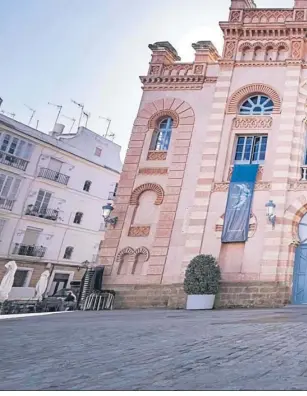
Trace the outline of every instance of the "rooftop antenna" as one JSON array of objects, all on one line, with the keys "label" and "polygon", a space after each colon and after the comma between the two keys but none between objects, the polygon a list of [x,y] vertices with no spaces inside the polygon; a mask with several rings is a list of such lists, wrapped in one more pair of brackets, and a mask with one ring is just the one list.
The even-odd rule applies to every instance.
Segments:
[{"label": "rooftop antenna", "polygon": [[32,113],[28,123],[28,125],[30,125],[36,112],[36,110],[32,109],[32,108],[25,104],[23,105],[28,108]]},{"label": "rooftop antenna", "polygon": [[14,119],[16,115],[15,113],[11,113],[4,110],[1,110],[2,113],[9,116]]},{"label": "rooftop antenna", "polygon": [[56,104],[49,102],[48,101],[48,105],[53,105],[51,106],[57,107],[58,111],[55,122],[55,126],[56,124],[57,123],[61,113],[63,106],[61,105]]},{"label": "rooftop antenna", "polygon": [[36,127],[37,130],[39,125],[39,120],[37,120]]},{"label": "rooftop antenna", "polygon": [[0,108],[2,104],[3,102],[3,100],[0,96]]},{"label": "rooftop antenna", "polygon": [[83,115],[86,117],[85,128],[87,128],[88,121],[91,115],[89,112],[85,112],[83,109]]},{"label": "rooftop antenna", "polygon": [[81,107],[81,111],[78,124],[78,128],[79,128],[81,121],[84,110],[84,104],[80,103],[77,102],[72,99],[71,98],[72,103],[76,104],[80,109]]},{"label": "rooftop antenna", "polygon": [[72,123],[70,130],[68,131],[71,132],[74,126],[76,119],[74,118],[69,117],[63,114],[62,113],[61,117],[68,119],[73,122]]},{"label": "rooftop antenna", "polygon": [[107,137],[108,135],[109,130],[111,123],[111,119],[105,117],[99,116],[99,119],[103,119],[107,121],[108,123],[107,129],[104,135],[103,136],[103,137]]}]

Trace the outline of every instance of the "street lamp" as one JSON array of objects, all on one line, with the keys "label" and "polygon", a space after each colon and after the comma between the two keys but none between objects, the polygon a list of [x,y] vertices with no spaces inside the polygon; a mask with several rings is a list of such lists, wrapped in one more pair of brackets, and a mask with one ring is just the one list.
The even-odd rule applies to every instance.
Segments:
[{"label": "street lamp", "polygon": [[114,228],[118,220],[118,217],[110,218],[110,216],[114,208],[113,207],[109,202],[108,204],[102,207],[102,215],[104,219],[106,225],[108,224],[112,224]]},{"label": "street lamp", "polygon": [[272,225],[272,228],[274,228],[276,223],[276,219],[275,210],[276,206],[274,202],[271,199],[265,206],[267,209],[267,217],[269,221]]}]

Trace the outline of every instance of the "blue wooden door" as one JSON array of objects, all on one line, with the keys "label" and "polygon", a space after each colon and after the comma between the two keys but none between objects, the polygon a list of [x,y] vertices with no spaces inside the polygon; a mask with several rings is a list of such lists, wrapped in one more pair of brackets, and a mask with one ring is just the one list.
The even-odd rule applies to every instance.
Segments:
[{"label": "blue wooden door", "polygon": [[307,304],[307,244],[299,246],[296,250],[293,283],[293,304]]}]

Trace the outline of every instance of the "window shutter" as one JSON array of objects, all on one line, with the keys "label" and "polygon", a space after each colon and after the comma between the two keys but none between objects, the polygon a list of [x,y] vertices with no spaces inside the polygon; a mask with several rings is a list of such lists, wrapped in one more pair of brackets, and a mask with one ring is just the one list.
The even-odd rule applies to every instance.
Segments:
[{"label": "window shutter", "polygon": [[9,196],[10,201],[11,200],[15,200],[17,196],[18,191],[21,183],[21,179],[15,179],[12,186]]},{"label": "window shutter", "polygon": [[7,198],[9,194],[14,178],[10,176],[7,176],[7,177],[4,184],[1,195],[2,197]]},{"label": "window shutter", "polygon": [[5,225],[6,223],[6,219],[4,219],[0,218],[0,237],[2,233]]},{"label": "window shutter", "polygon": [[1,194],[2,190],[6,177],[4,174],[0,174],[0,195],[3,195]]}]

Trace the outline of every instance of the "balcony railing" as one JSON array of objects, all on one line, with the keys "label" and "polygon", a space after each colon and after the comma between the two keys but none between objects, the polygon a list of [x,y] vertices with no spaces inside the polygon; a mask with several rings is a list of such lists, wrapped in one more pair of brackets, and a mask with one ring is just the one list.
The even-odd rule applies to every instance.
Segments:
[{"label": "balcony railing", "polygon": [[18,169],[22,170],[26,170],[29,161],[22,159],[10,154],[5,153],[0,151],[0,163],[9,166],[11,166]]},{"label": "balcony railing", "polygon": [[11,211],[13,208],[14,202],[15,202],[14,200],[10,200],[5,198],[1,198],[0,196],[0,209],[2,209]]},{"label": "balcony railing", "polygon": [[34,208],[33,209],[33,205],[29,205],[26,210],[25,215],[27,215],[41,218],[49,220],[56,221],[58,217],[59,213],[58,210],[52,209],[48,209],[38,210]]},{"label": "balcony railing", "polygon": [[47,168],[40,168],[40,170],[38,176],[43,178],[57,182],[64,185],[67,185],[70,177],[66,175]]},{"label": "balcony railing", "polygon": [[39,257],[40,258],[44,257],[44,256],[46,252],[47,248],[42,246],[28,245],[21,244],[17,243],[16,242],[13,250],[13,254],[23,256]]}]

